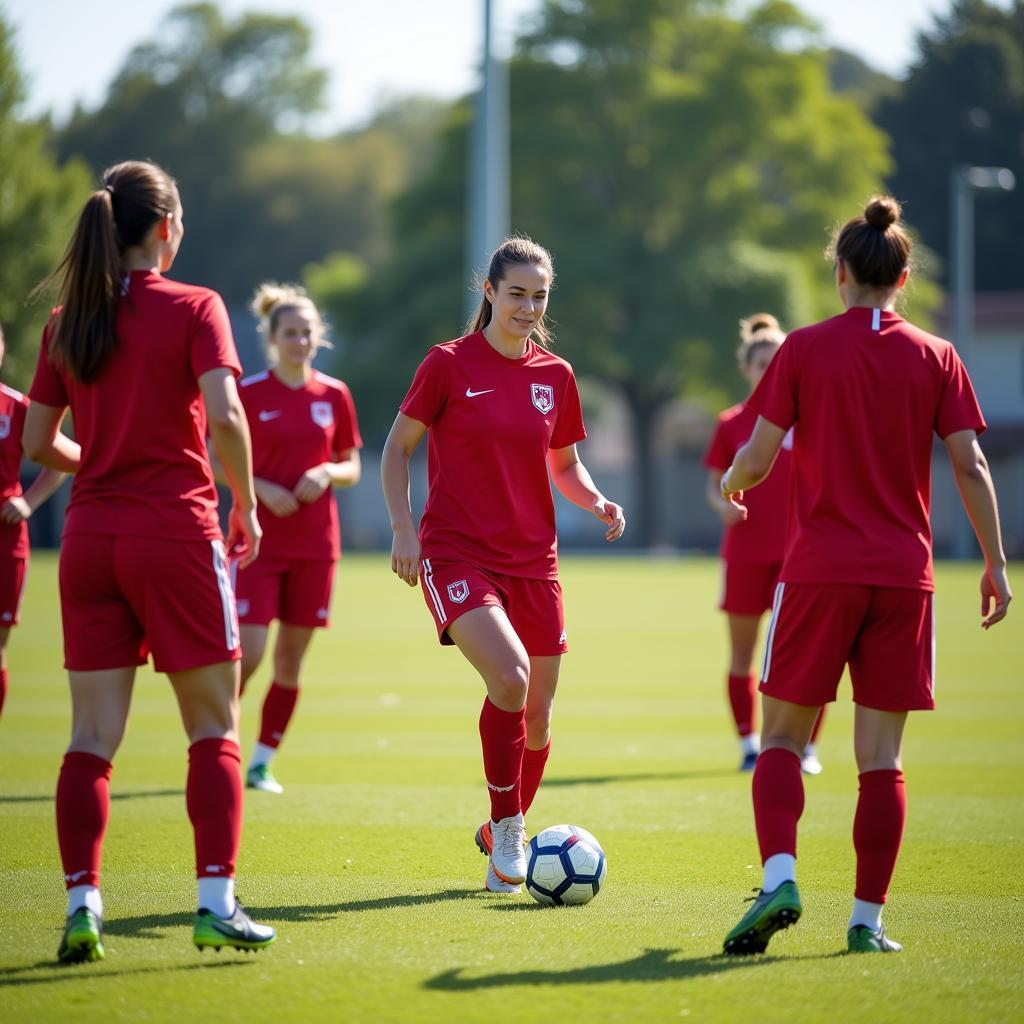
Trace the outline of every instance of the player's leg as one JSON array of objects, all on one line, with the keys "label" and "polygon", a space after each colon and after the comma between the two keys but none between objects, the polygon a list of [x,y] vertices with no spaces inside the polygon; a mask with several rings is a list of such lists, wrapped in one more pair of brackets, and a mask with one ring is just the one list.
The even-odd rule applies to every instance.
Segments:
[{"label": "player's leg", "polygon": [[260,949],[274,941],[274,929],[255,924],[239,906],[234,893],[234,873],[241,831],[243,803],[238,736],[239,703],[238,699],[239,669],[236,661],[227,661],[169,674],[179,705],[182,721],[190,742],[186,802],[194,833],[198,887],[198,910],[194,928],[194,941],[199,948],[229,946],[241,949]]},{"label": "player's leg", "polygon": [[8,690],[7,644],[11,627],[19,622],[20,607],[27,575],[28,558],[5,557],[0,560],[0,716],[2,713]]},{"label": "player's leg", "polygon": [[110,809],[109,785],[113,759],[122,739],[130,707],[135,665],[118,669],[87,672],[68,672],[72,704],[72,737],[59,772],[55,802],[58,839],[67,890],[67,920],[57,959],[66,963],[103,959],[104,953],[102,942],[103,905],[99,887],[103,840]]},{"label": "player's leg", "polygon": [[526,743],[523,757],[521,783],[521,806],[524,815],[529,811],[541,783],[551,747],[551,727],[552,709],[560,671],[561,655],[530,657],[530,671],[525,720],[526,728]]},{"label": "player's leg", "polygon": [[313,629],[281,622],[278,627],[273,656],[274,674],[262,705],[260,733],[247,772],[247,783],[249,787],[280,794],[284,790],[271,773],[270,765],[282,741],[298,701],[300,676],[303,659],[313,636]]},{"label": "player's leg", "polygon": [[727,613],[730,648],[730,666],[727,685],[729,702],[741,748],[740,770],[745,771],[753,770],[759,747],[756,725],[756,680],[753,670],[754,654],[757,642],[760,614],[741,614]]},{"label": "player's leg", "polygon": [[801,761],[801,767],[804,774],[815,776],[821,773],[823,769],[817,751],[817,743],[823,724],[826,712],[824,705],[820,710],[808,742],[802,754]]},{"label": "player's leg", "polygon": [[240,696],[244,694],[247,684],[259,667],[264,657],[268,640],[269,624],[250,624],[240,619],[239,631],[242,655],[240,663]]},{"label": "player's leg", "polygon": [[0,714],[1,716],[8,690],[7,657],[7,645],[10,631],[10,627],[4,626],[0,628]]}]

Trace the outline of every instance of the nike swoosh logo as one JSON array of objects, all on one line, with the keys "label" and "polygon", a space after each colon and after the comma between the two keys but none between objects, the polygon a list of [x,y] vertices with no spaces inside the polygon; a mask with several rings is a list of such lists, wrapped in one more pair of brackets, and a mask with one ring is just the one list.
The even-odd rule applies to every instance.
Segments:
[{"label": "nike swoosh logo", "polygon": [[262,422],[266,422],[277,418],[283,414],[279,409],[274,411],[260,411],[257,418]]},{"label": "nike swoosh logo", "polygon": [[477,397],[484,394],[491,393],[497,389],[490,389],[477,391],[473,391],[471,388],[467,388],[466,393],[466,397],[470,398]]}]

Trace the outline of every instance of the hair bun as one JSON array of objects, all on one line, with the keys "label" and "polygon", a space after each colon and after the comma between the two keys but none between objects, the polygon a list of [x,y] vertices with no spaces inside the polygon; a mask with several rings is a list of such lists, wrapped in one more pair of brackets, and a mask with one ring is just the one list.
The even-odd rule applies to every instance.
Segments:
[{"label": "hair bun", "polygon": [[778,320],[772,315],[768,313],[757,313],[739,321],[741,339],[748,342],[756,334],[763,331],[780,332],[780,326]]},{"label": "hair bun", "polygon": [[871,226],[884,231],[894,224],[900,219],[901,211],[900,205],[892,196],[876,196],[871,199],[865,208],[864,217],[867,223]]},{"label": "hair bun", "polygon": [[266,282],[259,286],[250,304],[250,308],[255,315],[262,320],[267,320],[275,308],[284,303],[291,303],[308,301],[305,290],[295,285],[282,285],[275,282]]}]

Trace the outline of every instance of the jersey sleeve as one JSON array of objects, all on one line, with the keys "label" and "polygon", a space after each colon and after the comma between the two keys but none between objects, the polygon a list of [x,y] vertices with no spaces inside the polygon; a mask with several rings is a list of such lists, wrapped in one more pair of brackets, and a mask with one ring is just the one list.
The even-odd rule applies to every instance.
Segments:
[{"label": "jersey sleeve", "polygon": [[341,455],[354,448],[361,448],[363,444],[359,429],[354,401],[348,387],[343,382],[336,393],[335,404],[335,418],[334,451],[335,455]]},{"label": "jersey sleeve", "polygon": [[703,459],[704,468],[726,471],[731,465],[737,450],[730,437],[725,420],[719,418]]},{"label": "jersey sleeve", "polygon": [[556,412],[556,419],[549,444],[549,448],[554,449],[566,448],[586,438],[587,434],[583,419],[581,403],[575,376],[570,372],[560,405]]},{"label": "jersey sleeve", "polygon": [[440,348],[436,347],[431,349],[418,368],[408,392],[400,407],[402,413],[422,423],[428,427],[438,418],[447,403],[450,387],[448,360]]},{"label": "jersey sleeve", "polygon": [[795,362],[797,347],[791,335],[771,361],[763,377],[746,404],[758,414],[782,430],[787,430],[797,422],[799,412],[797,368]]},{"label": "jersey sleeve", "polygon": [[194,314],[190,344],[190,363],[193,376],[196,380],[209,371],[220,368],[228,368],[236,378],[241,377],[241,367],[231,330],[230,321],[223,301],[217,293],[211,292],[198,304]]},{"label": "jersey sleeve", "polygon": [[943,366],[943,381],[935,418],[935,432],[943,439],[954,432],[973,429],[979,436],[987,427],[971,381],[963,363],[953,347],[949,346]]},{"label": "jersey sleeve", "polygon": [[69,403],[68,393],[62,376],[49,358],[49,343],[53,320],[44,329],[34,378],[29,393],[30,400],[48,406],[60,408],[66,407]]}]

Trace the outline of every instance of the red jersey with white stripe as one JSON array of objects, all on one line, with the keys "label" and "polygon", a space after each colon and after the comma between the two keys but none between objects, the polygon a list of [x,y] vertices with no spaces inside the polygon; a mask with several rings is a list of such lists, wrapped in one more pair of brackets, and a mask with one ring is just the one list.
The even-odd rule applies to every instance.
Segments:
[{"label": "red jersey with white stripe", "polygon": [[[788,432],[775,463],[767,478],[757,487],[744,494],[743,504],[748,508],[748,518],[726,529],[722,539],[721,558],[732,564],[760,564],[782,562],[787,529],[792,447],[792,434]],[[704,467],[724,471],[731,466],[737,452],[749,439],[759,416],[745,403],[739,403],[721,413],[704,459]]]},{"label": "red jersey with white stripe", "polygon": [[145,536],[190,540],[219,538],[217,494],[206,448],[206,412],[197,380],[208,371],[226,367],[237,377],[241,372],[225,306],[217,292],[172,281],[147,269],[127,274],[116,320],[117,345],[95,382],[83,383],[49,360],[49,342],[54,320],[45,328],[30,399],[55,408],[70,407],[83,460],[74,480],[63,535],[86,534]]},{"label": "red jersey with white stripe", "polygon": [[[239,391],[252,435],[254,475],[292,490],[306,471],[327,462],[337,462],[362,444],[352,395],[344,382],[315,371],[303,386],[291,389],[269,370],[241,380]],[[261,555],[302,560],[336,560],[340,555],[340,534],[337,504],[331,487],[313,503],[301,503],[294,514],[279,518],[261,503],[257,514],[263,531]]]},{"label": "red jersey with white stripe", "polygon": [[[25,415],[30,401],[22,394],[0,382],[0,508],[11,498],[22,495],[20,480],[20,469],[22,458],[22,439]],[[29,541],[27,521],[14,525],[8,525],[0,522],[0,555],[26,559],[29,555]]]},{"label": "red jersey with white stripe", "polygon": [[986,426],[967,373],[952,345],[909,324],[894,312],[854,306],[838,317],[790,333],[748,403],[758,413],[783,430],[794,427],[793,476],[790,525],[781,579],[787,582],[846,583],[934,590],[930,521],[932,440],[967,429],[981,433]]},{"label": "red jersey with white stripe", "polygon": [[497,352],[480,332],[432,348],[419,367],[400,411],[428,426],[429,493],[420,526],[423,559],[463,562],[506,575],[539,579],[554,578],[558,574],[554,507],[546,460],[549,449],[565,448],[587,437],[577,387],[570,364],[530,340],[522,359],[509,359]]}]

